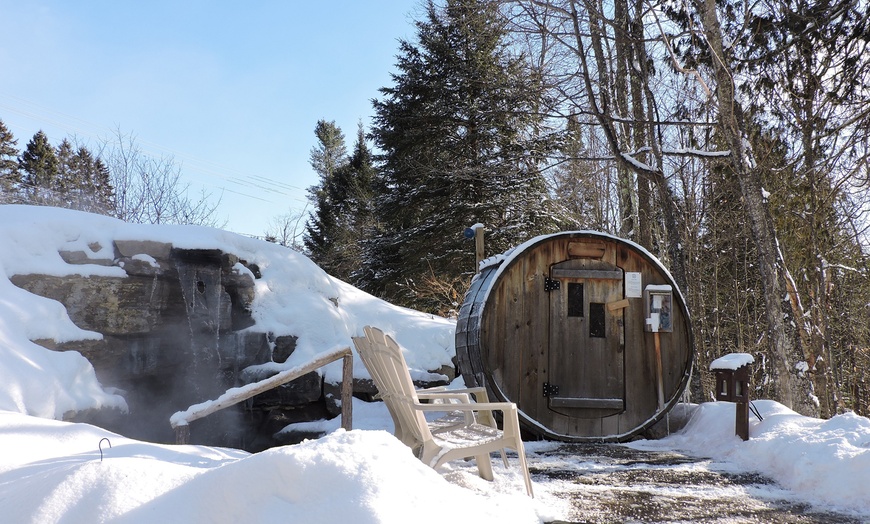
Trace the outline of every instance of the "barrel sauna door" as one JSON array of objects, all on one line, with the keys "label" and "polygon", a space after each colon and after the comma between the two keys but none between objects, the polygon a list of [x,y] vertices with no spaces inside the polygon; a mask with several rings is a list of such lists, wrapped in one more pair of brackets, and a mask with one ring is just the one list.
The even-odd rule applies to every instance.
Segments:
[{"label": "barrel sauna door", "polygon": [[550,410],[575,418],[600,418],[624,411],[624,375],[623,270],[617,267],[597,260],[571,260],[552,265],[547,283],[550,299],[549,342],[549,381],[543,386]]}]

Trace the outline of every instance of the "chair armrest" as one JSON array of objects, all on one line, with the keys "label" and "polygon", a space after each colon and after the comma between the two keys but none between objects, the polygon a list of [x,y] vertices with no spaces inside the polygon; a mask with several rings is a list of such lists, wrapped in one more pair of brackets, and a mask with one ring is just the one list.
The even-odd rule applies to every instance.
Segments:
[{"label": "chair armrest", "polygon": [[[483,387],[441,390],[444,386],[417,391],[418,399],[435,401],[436,404],[438,400],[457,400],[464,403],[476,405],[475,413],[467,412],[467,419],[470,415],[473,419],[467,423],[477,422],[493,428],[497,428],[497,424],[490,410],[480,410],[479,405],[488,403],[488,397],[486,391]],[[475,395],[477,402],[472,402],[469,395]]]},{"label": "chair armrest", "polygon": [[460,393],[447,392],[443,393],[417,393],[418,400],[425,401],[431,404],[447,404],[454,405],[458,403],[467,404],[473,404],[474,402],[467,393]]},{"label": "chair armrest", "polygon": [[505,412],[516,411],[517,407],[514,403],[506,402],[491,402],[487,403],[474,403],[452,404],[423,404],[417,403],[413,405],[414,409],[422,411],[498,411]]},{"label": "chair armrest", "polygon": [[426,412],[433,411],[446,411],[475,412],[481,423],[493,428],[497,427],[492,417],[492,411],[500,411],[503,415],[503,429],[506,435],[516,435],[519,439],[519,424],[518,409],[515,403],[507,402],[492,402],[488,403],[450,404],[421,404],[417,403],[413,404],[413,409]]},{"label": "chair armrest", "polygon": [[418,391],[417,394],[418,399],[425,400],[448,400],[457,401],[463,403],[471,403],[473,402],[468,393],[457,393],[452,391],[438,392],[422,392]]},{"label": "chair armrest", "polygon": [[473,395],[475,401],[484,403],[489,402],[487,391],[485,387],[462,388],[456,389],[447,389],[447,386],[437,386],[435,387],[417,390],[418,397],[423,398],[423,395],[436,395],[442,393],[465,393]]}]

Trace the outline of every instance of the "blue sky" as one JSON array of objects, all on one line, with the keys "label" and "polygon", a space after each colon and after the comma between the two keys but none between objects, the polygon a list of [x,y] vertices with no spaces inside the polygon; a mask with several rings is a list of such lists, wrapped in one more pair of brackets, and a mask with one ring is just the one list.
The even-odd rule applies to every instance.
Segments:
[{"label": "blue sky", "polygon": [[318,181],[309,164],[309,153],[315,142],[313,131],[318,119],[334,120],[342,129],[351,148],[360,119],[368,127],[372,113],[370,100],[379,96],[378,88],[390,85],[400,38],[414,40],[413,20],[420,14],[419,0],[255,1],[130,1],[0,0],[0,117],[17,138],[19,151],[42,128],[55,145],[68,136],[95,143],[119,130],[133,134],[141,148],[149,154],[174,157],[195,195],[203,188],[221,199],[219,217],[231,231],[262,236],[273,218],[306,207],[306,189]]}]

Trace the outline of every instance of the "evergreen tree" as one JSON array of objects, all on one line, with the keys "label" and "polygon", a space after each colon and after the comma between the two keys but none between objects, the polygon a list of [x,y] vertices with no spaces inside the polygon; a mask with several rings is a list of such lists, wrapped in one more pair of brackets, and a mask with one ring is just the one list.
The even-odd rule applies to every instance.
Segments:
[{"label": "evergreen tree", "polygon": [[[374,169],[372,162],[372,154],[367,145],[363,127],[360,123],[352,155],[334,162],[335,167],[330,176],[321,176],[321,183],[310,191],[315,208],[311,218],[307,223],[304,241],[311,258],[330,274],[346,281],[355,282],[360,267],[361,245],[371,217],[371,187]],[[343,140],[334,142],[335,149],[344,150],[343,136],[338,129],[338,134]],[[325,153],[322,142],[317,151]],[[324,158],[331,155],[321,154],[317,158]],[[330,134],[321,136],[336,136],[335,132]],[[312,151],[312,159],[316,158]]]},{"label": "evergreen tree", "polygon": [[66,149],[62,145],[58,148],[61,165],[67,168],[61,172],[62,185],[69,207],[80,210],[104,214],[113,214],[114,190],[111,183],[109,169],[99,158],[95,158],[91,152],[84,146],[80,146],[67,161],[62,160],[68,155],[60,152]]},{"label": "evergreen tree", "polygon": [[339,273],[341,277],[355,284],[360,283],[364,255],[363,246],[365,241],[374,230],[373,197],[373,184],[375,177],[375,170],[372,151],[368,147],[363,124],[359,123],[357,137],[348,164],[339,171],[337,189],[344,192],[344,204],[341,212],[345,219],[346,236],[343,248],[346,254],[344,258],[345,264]]},{"label": "evergreen tree", "polygon": [[23,174],[23,183],[29,196],[29,200],[33,203],[46,203],[52,200],[51,195],[57,181],[60,165],[54,149],[49,143],[44,131],[39,130],[28,143],[25,150],[19,158],[19,167]]},{"label": "evergreen tree", "polygon": [[77,179],[79,175],[79,167],[77,164],[76,153],[69,139],[64,138],[56,150],[56,155],[58,163],[58,168],[57,175],[51,188],[54,194],[54,201],[57,206],[69,207],[69,197],[68,193],[81,186],[81,180]]},{"label": "evergreen tree", "polygon": [[357,137],[351,157],[348,164],[349,170],[353,175],[348,184],[351,209],[354,216],[355,227],[360,232],[371,224],[373,213],[372,205],[373,195],[373,185],[376,175],[376,171],[372,152],[368,146],[364,127],[360,121],[358,126]]},{"label": "evergreen tree", "polygon": [[17,141],[11,132],[0,119],[0,203],[7,203],[16,201],[15,195],[21,183],[21,178],[17,160],[18,153],[17,146]]},{"label": "evergreen tree", "polygon": [[443,297],[432,297],[427,288],[455,285],[464,290],[473,271],[474,250],[462,235],[465,228],[479,222],[486,225],[489,252],[497,252],[554,228],[546,187],[538,168],[547,145],[540,137],[540,115],[541,90],[523,57],[513,56],[505,43],[504,21],[496,3],[479,0],[448,0],[442,9],[429,1],[425,19],[416,23],[418,45],[402,40],[392,87],[381,88],[382,99],[374,101],[375,121],[372,133],[377,147],[383,152],[377,186],[376,213],[381,225],[375,239],[367,243],[365,274],[361,283],[370,291],[404,305],[443,312],[456,304],[445,304]]},{"label": "evergreen tree", "polygon": [[[116,212],[115,207],[115,191],[111,181],[111,173],[106,164],[99,158],[93,159],[93,167],[91,173],[91,180],[94,190],[94,211],[103,214],[111,216],[115,216]],[[84,150],[89,154],[91,152]]]},{"label": "evergreen tree", "polygon": [[332,121],[318,120],[314,131],[319,143],[310,151],[310,164],[320,176],[322,180],[331,178],[337,169],[347,161],[345,138],[340,128]]},{"label": "evergreen tree", "polygon": [[318,185],[309,188],[309,199],[315,208],[307,224],[303,240],[306,249],[311,259],[329,273],[335,264],[333,259],[337,253],[334,248],[340,228],[338,221],[338,211],[335,201],[341,197],[336,195],[334,188],[337,170],[347,163],[346,148],[342,131],[333,121],[318,120],[314,131],[319,143],[311,149],[310,164],[320,178]]}]

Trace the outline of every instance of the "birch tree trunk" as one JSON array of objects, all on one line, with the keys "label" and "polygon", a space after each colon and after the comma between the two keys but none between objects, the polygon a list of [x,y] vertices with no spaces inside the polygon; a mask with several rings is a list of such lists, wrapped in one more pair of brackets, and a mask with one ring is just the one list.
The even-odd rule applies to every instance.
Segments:
[{"label": "birch tree trunk", "polygon": [[783,307],[784,287],[778,268],[778,248],[772,221],[763,192],[759,173],[750,161],[743,139],[745,135],[736,98],[732,72],[724,52],[721,28],[714,0],[694,0],[702,25],[702,29],[713,58],[712,65],[717,87],[716,91],[719,113],[720,129],[731,151],[730,159],[732,168],[738,177],[746,213],[753,236],[757,245],[759,269],[764,288],[769,337],[768,341],[775,364],[779,389],[779,401],[790,408],[795,409],[795,381],[789,361],[793,348],[787,333]]}]

